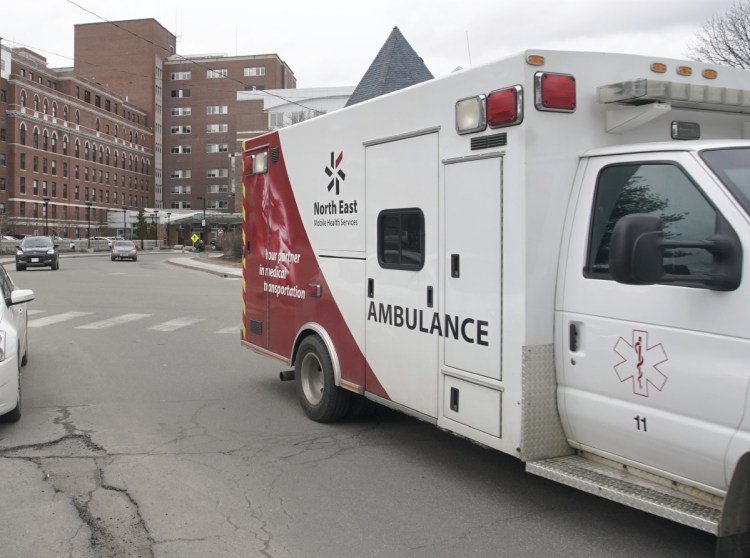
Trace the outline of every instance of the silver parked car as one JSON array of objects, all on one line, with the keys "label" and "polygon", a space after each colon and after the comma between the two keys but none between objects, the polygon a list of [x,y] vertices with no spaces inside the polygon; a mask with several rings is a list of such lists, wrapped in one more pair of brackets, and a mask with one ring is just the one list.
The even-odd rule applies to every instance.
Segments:
[{"label": "silver parked car", "polygon": [[117,259],[131,259],[136,262],[137,258],[137,249],[133,241],[127,240],[116,240],[112,242],[111,251],[111,260],[114,261]]},{"label": "silver parked car", "polygon": [[27,319],[26,303],[34,300],[34,291],[27,289],[18,289],[13,282],[3,266],[0,266],[0,330],[0,422],[15,422],[19,420],[21,415],[21,367],[27,363],[28,357]]}]

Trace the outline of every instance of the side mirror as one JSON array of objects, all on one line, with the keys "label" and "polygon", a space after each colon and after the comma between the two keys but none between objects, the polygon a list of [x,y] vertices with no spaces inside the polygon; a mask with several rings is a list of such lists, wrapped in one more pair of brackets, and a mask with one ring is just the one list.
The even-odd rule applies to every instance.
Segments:
[{"label": "side mirror", "polygon": [[35,297],[33,290],[27,289],[16,289],[11,292],[10,298],[8,302],[8,306],[19,304],[32,301]]},{"label": "side mirror", "polygon": [[[739,240],[734,232],[724,221],[720,220],[718,233],[703,240],[691,241],[673,241],[665,239],[661,218],[653,215],[641,214],[631,214],[621,218],[615,226],[612,236],[609,255],[610,273],[615,280],[621,283],[632,284],[681,283],[703,285],[712,290],[729,291],[737,289],[741,281],[742,250]],[[665,249],[704,249],[713,256],[713,266],[709,273],[698,275],[665,274],[663,264]]]}]

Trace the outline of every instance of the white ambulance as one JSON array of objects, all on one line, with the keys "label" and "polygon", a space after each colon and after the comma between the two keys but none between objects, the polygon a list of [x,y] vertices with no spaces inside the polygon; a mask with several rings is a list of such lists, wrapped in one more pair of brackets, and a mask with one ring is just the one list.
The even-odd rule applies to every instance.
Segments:
[{"label": "white ambulance", "polygon": [[295,368],[281,377],[295,380],[301,405],[312,420],[329,421],[344,417],[356,398],[365,397],[525,461],[528,471],[718,535],[719,556],[750,556],[750,140],[750,72],[692,62],[603,53],[529,51],[515,57],[449,75],[246,141],[243,147],[243,345]]}]

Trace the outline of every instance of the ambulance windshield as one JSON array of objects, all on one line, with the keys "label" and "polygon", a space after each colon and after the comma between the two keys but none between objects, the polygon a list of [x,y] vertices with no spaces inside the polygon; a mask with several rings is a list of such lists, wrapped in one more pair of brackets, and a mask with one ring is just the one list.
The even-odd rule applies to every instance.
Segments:
[{"label": "ambulance windshield", "polygon": [[730,149],[722,149],[708,150],[701,152],[701,156],[704,161],[726,186],[737,199],[748,214],[750,214],[750,148],[732,148]]}]

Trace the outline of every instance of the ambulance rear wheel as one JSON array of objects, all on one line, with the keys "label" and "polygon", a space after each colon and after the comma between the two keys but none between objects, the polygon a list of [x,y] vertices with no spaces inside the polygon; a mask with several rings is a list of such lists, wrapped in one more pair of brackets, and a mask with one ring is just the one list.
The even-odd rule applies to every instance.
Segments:
[{"label": "ambulance rear wheel", "polygon": [[318,422],[329,422],[339,420],[347,413],[350,403],[350,393],[335,385],[335,379],[331,358],[322,340],[316,336],[310,336],[303,340],[299,348],[295,366],[296,391],[301,405],[308,418]]}]

